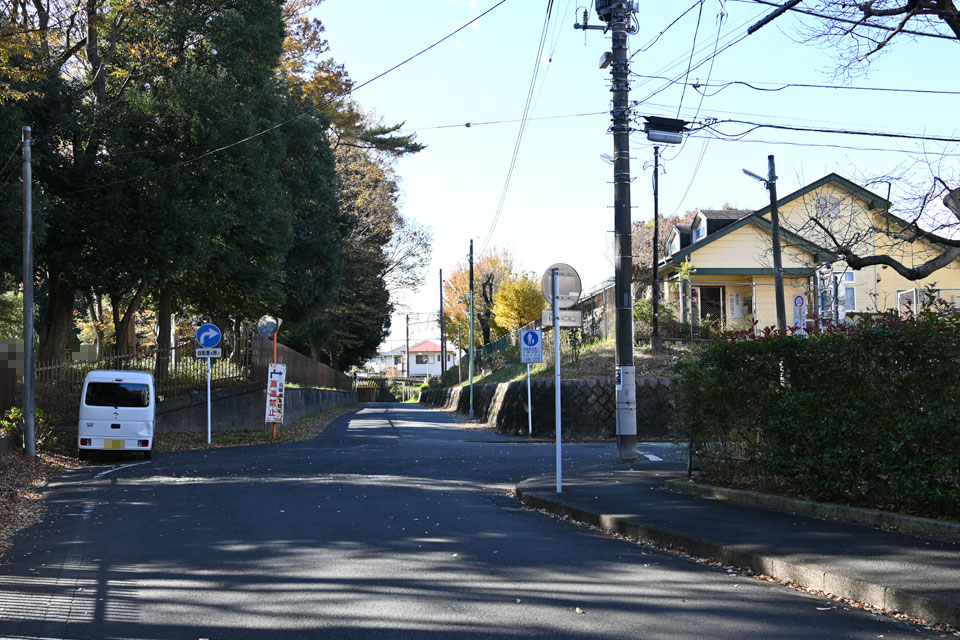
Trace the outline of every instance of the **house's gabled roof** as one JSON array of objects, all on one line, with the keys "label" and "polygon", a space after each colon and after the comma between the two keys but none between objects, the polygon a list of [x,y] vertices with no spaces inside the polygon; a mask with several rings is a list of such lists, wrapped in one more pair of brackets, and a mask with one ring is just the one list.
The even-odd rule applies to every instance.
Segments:
[{"label": "house's gabled roof", "polygon": [[709,220],[736,220],[752,213],[754,213],[750,210],[726,209],[720,210],[700,210],[699,213]]},{"label": "house's gabled roof", "polygon": [[716,232],[737,220],[752,213],[752,211],[746,210],[700,210],[696,216],[704,219],[706,224],[706,234],[709,235]]},{"label": "house's gabled roof", "polygon": [[614,286],[615,277],[610,277],[595,285],[584,292],[581,296],[581,300],[586,300]]},{"label": "house's gabled roof", "polygon": [[[827,184],[833,183],[867,201],[868,210],[889,209],[890,202],[884,198],[845,178],[835,173],[831,173],[777,200],[778,208],[795,199],[801,198]],[[754,212],[761,216],[770,214],[770,204]]]},{"label": "house's gabled roof", "polygon": [[[689,254],[749,224],[753,224],[772,231],[772,223],[762,217],[761,212],[759,211],[734,221],[720,230],[707,236],[671,255],[664,262],[664,266],[670,266],[684,261]],[[816,262],[831,262],[836,260],[837,255],[792,232],[781,227],[780,234],[786,240],[814,254]]]},{"label": "house's gabled roof", "polygon": [[432,341],[426,340],[410,347],[410,353],[440,353],[440,347],[438,343]]},{"label": "house's gabled roof", "polygon": [[400,346],[391,350],[379,353],[379,355],[383,357],[397,356],[402,355],[404,351],[404,347]]}]

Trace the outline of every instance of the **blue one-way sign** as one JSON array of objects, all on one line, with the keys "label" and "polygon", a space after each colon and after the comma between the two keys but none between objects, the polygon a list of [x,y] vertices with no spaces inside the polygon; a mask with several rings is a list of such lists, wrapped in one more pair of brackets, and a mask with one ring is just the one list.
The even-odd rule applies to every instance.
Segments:
[{"label": "blue one-way sign", "polygon": [[200,327],[197,331],[196,338],[201,347],[206,348],[213,348],[217,346],[221,339],[221,331],[216,325],[207,323]]}]

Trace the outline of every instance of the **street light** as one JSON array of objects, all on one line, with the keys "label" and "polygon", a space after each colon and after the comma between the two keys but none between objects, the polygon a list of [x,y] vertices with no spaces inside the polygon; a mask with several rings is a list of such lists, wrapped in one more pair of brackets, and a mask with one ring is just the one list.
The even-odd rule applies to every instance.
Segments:
[{"label": "street light", "polygon": [[764,178],[757,174],[745,169],[742,170],[744,174],[763,183],[769,192],[770,196],[774,271],[776,308],[778,329],[782,332],[786,326],[786,317],[784,295],[783,274],[781,254],[779,219],[777,204],[775,163],[773,155],[768,155],[768,177]]},{"label": "street light", "polygon": [[[652,271],[652,305],[653,309],[651,347],[654,351],[660,351],[659,328],[659,245],[659,210],[658,197],[659,187],[659,146],[655,144],[654,153],[653,193],[654,201],[654,225]],[[688,122],[683,120],[652,116],[644,116],[645,121],[644,128],[648,140],[655,143],[668,144],[678,144],[682,142]]]}]

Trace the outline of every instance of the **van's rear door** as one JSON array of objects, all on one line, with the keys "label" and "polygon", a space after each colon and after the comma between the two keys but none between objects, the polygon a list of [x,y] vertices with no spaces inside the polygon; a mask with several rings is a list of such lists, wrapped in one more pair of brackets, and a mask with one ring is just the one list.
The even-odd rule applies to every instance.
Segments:
[{"label": "van's rear door", "polygon": [[90,447],[96,449],[144,449],[137,444],[139,440],[149,440],[152,446],[154,422],[154,409],[152,395],[148,384],[137,382],[90,380],[84,386],[80,415],[80,436],[91,439]]}]

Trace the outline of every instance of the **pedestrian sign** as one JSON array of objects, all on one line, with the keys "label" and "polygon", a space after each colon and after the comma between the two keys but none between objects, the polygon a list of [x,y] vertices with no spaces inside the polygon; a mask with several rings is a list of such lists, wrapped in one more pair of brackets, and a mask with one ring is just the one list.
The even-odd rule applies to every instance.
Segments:
[{"label": "pedestrian sign", "polygon": [[542,332],[539,330],[524,330],[520,332],[520,349],[521,363],[539,363],[543,362]]}]

